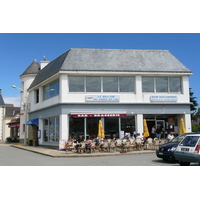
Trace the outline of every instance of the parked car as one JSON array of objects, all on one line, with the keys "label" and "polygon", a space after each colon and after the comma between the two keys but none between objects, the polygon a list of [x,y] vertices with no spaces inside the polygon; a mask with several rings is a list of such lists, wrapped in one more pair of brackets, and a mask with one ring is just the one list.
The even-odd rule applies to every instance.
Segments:
[{"label": "parked car", "polygon": [[200,134],[191,134],[189,135],[188,135],[179,143],[175,152],[174,153],[175,159],[178,160],[180,165],[183,166],[189,166],[191,162],[199,163],[200,166]]},{"label": "parked car", "polygon": [[193,132],[189,133],[185,133],[178,136],[171,141],[169,142],[158,146],[156,150],[156,154],[158,158],[162,158],[165,161],[172,160],[176,160],[174,156],[174,152],[176,149],[180,141],[181,141],[187,136],[185,135],[192,134],[197,134]]}]

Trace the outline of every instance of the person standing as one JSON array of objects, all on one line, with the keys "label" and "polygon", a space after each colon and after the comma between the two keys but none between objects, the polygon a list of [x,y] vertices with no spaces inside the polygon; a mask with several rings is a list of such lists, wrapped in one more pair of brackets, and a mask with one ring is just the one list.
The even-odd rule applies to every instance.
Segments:
[{"label": "person standing", "polygon": [[161,139],[161,135],[162,129],[160,125],[159,124],[156,130],[156,138]]},{"label": "person standing", "polygon": [[151,134],[151,138],[154,139],[156,135],[154,134],[156,134],[156,130],[155,125],[152,127]]}]

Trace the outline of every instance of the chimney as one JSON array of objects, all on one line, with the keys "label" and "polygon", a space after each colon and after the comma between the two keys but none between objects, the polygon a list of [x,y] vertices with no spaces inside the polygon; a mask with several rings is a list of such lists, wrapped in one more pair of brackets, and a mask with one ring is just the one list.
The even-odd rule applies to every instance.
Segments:
[{"label": "chimney", "polygon": [[0,89],[0,96],[2,93],[2,89]]},{"label": "chimney", "polygon": [[45,56],[44,55],[44,60],[39,62],[41,63],[41,70],[50,62],[48,61],[47,61]]}]

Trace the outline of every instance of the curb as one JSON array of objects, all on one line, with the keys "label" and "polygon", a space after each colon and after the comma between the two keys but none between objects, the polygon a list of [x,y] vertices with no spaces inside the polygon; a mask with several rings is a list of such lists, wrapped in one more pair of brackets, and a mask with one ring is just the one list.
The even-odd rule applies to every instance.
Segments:
[{"label": "curb", "polygon": [[64,151],[60,151],[51,149],[43,148],[37,149],[37,147],[33,147],[17,145],[11,145],[12,147],[17,148],[28,151],[36,153],[43,155],[52,157],[57,158],[61,158],[78,157],[95,157],[112,156],[129,155],[140,154],[144,154],[155,153],[155,150],[149,150],[133,151],[124,153],[116,152],[111,153],[107,152],[103,153],[97,152],[99,153],[84,154],[68,153]]}]

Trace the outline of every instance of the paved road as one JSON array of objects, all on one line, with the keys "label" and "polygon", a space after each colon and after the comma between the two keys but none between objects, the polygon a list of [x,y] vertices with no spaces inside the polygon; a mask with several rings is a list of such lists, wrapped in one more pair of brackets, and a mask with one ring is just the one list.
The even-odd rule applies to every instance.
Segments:
[{"label": "paved road", "polygon": [[[95,157],[91,157],[63,158],[54,158],[27,151],[9,146],[0,146],[0,166],[179,166],[179,164],[174,162],[165,162],[161,159],[157,158],[155,154],[154,153],[146,154],[129,155],[115,156]],[[194,163],[193,166],[197,166],[199,164]]]}]

